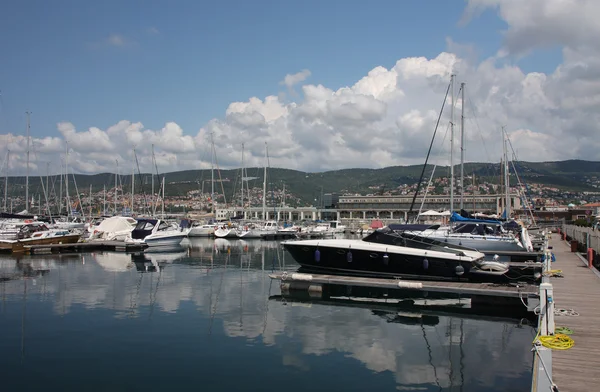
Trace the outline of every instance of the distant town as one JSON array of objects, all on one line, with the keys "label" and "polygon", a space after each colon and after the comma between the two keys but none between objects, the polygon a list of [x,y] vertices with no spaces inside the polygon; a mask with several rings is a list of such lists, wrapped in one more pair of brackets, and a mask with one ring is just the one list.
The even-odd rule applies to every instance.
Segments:
[{"label": "distant town", "polygon": [[[165,213],[170,214],[207,214],[219,208],[240,208],[261,207],[263,203],[263,186],[254,186],[244,189],[243,201],[240,189],[229,195],[223,193],[220,186],[214,186],[214,194],[204,189],[192,189],[181,195],[165,196],[163,201],[157,184],[153,195],[146,185],[143,193],[136,192],[133,197],[133,210],[130,188],[126,186],[113,187],[91,192],[91,198],[89,189],[80,189],[76,192],[71,191],[69,197],[73,214],[88,216],[121,214],[149,214]],[[413,196],[418,184],[402,184],[392,188],[384,183],[368,186],[368,192],[358,193],[346,190],[316,194],[314,199],[306,200],[277,184],[269,184],[264,203],[269,209],[285,206],[290,207],[336,208],[330,195],[343,196]],[[600,191],[571,191],[538,183],[529,183],[526,188],[520,187],[510,187],[510,193],[518,195],[532,205],[535,210],[562,211],[575,207],[600,202]],[[29,210],[32,213],[45,214],[49,211],[53,214],[66,214],[66,203],[57,202],[67,198],[63,195],[51,195],[48,201],[42,194],[30,194]],[[472,177],[466,177],[464,193],[464,197],[467,201],[475,196],[496,195],[504,192],[501,184],[484,182],[473,184]],[[450,179],[446,177],[439,177],[432,180],[430,186],[421,186],[418,196],[450,195]],[[25,208],[25,199],[21,195],[5,200],[4,211],[9,212],[19,212]],[[600,188],[600,180],[594,175],[585,180],[591,187]],[[457,199],[461,195],[460,181],[456,181],[454,194]],[[189,182],[166,182],[167,187]],[[228,178],[223,178],[220,183],[231,182]]]}]

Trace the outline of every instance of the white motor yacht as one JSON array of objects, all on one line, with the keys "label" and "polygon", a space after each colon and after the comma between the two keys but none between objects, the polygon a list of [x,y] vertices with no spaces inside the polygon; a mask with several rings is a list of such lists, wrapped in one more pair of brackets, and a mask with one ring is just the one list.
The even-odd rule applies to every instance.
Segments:
[{"label": "white motor yacht", "polygon": [[151,247],[156,247],[160,246],[167,247],[172,247],[180,244],[183,239],[187,237],[189,229],[185,229],[181,228],[175,224],[171,224],[159,219],[151,219],[141,218],[137,220],[137,225],[132,231],[130,236],[125,241],[126,243],[145,244]]}]

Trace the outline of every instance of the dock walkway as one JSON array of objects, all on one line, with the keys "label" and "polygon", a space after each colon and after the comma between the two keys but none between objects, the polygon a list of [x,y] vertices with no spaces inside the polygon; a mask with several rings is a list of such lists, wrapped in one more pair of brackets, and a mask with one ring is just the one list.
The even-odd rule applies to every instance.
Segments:
[{"label": "dock walkway", "polygon": [[552,263],[552,268],[562,270],[565,278],[552,278],[551,282],[554,290],[555,309],[574,309],[580,316],[572,316],[556,315],[555,320],[555,325],[571,328],[574,332],[572,336],[576,344],[568,350],[552,350],[552,368],[553,380],[561,392],[567,392],[598,391],[600,386],[600,278],[593,271],[589,269],[575,253],[571,253],[568,243],[559,239],[559,235],[553,233],[550,243],[557,262]]}]

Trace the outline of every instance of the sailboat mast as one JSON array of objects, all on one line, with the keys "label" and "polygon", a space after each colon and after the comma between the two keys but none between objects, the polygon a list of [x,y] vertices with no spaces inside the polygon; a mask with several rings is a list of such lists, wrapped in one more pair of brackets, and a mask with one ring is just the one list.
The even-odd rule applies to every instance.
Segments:
[{"label": "sailboat mast", "polygon": [[283,186],[282,203],[282,208],[285,208],[285,195],[286,197],[285,190],[285,182],[283,182]]},{"label": "sailboat mast", "polygon": [[162,183],[162,195],[161,202],[162,200],[162,205],[161,209],[162,219],[164,219],[164,207],[165,189],[165,177],[163,174]]},{"label": "sailboat mast", "polygon": [[27,140],[26,159],[26,174],[25,197],[25,209],[28,213],[29,205],[29,198],[28,200],[29,192],[29,173],[30,151],[30,112],[26,110],[27,119],[27,123],[26,136]]},{"label": "sailboat mast", "polygon": [[117,189],[118,185],[118,160],[116,160],[116,169],[115,178],[114,197],[114,214],[117,215],[117,205],[118,193]]},{"label": "sailboat mast", "polygon": [[266,194],[267,174],[267,144],[265,141],[265,153],[264,174],[263,185],[262,206],[262,215],[264,220],[267,220],[266,215]]},{"label": "sailboat mast", "polygon": [[475,173],[473,170],[472,187],[473,207],[473,212],[475,212],[475,200],[476,184],[476,180]]},{"label": "sailboat mast", "polygon": [[58,208],[58,212],[59,216],[62,212],[63,202],[63,176],[62,172],[63,172],[62,160],[61,159],[60,178],[60,182],[59,197]]},{"label": "sailboat mast", "polygon": [[71,206],[69,194],[69,190],[68,183],[69,185],[68,172],[68,162],[69,152],[68,141],[66,141],[66,145],[65,166],[65,185],[66,201],[67,205],[66,206],[67,211],[66,212],[68,217],[71,216]]},{"label": "sailboat mast", "polygon": [[[154,173],[151,173],[151,192],[152,214],[154,217],[156,208],[155,209],[155,204],[154,199],[155,201],[154,186]],[[154,144],[152,144],[152,160],[154,165],[156,166],[156,163],[154,149]]]},{"label": "sailboat mast", "polygon": [[215,149],[214,144],[213,133],[211,133],[211,186],[211,193],[210,197],[211,205],[211,211],[214,217],[215,212],[214,191],[214,161]]},{"label": "sailboat mast", "polygon": [[7,150],[7,158],[6,167],[5,178],[4,197],[4,211],[7,211],[7,205],[8,185],[9,164],[10,154],[10,150]]},{"label": "sailboat mast", "polygon": [[92,184],[90,184],[89,195],[89,216],[91,220],[92,214]]},{"label": "sailboat mast", "polygon": [[131,216],[135,215],[134,214],[134,205],[135,177],[135,149],[133,149],[133,154],[132,167],[131,186]]},{"label": "sailboat mast", "polygon": [[46,203],[46,210],[49,215],[50,215],[50,211],[49,200],[50,196],[49,183],[49,172],[50,162],[47,162],[47,166],[46,185],[45,193]]},{"label": "sailboat mast", "polygon": [[461,122],[460,127],[461,145],[460,150],[461,148],[460,177],[461,190],[460,199],[460,209],[463,210],[464,198],[464,150],[465,152],[464,143],[464,119],[465,97],[465,84],[463,81],[460,88],[461,90]]},{"label": "sailboat mast", "polygon": [[510,197],[509,190],[510,192],[509,175],[508,156],[507,135],[504,127],[502,127],[503,140],[504,154],[504,171],[505,181],[504,179],[505,187],[505,194],[506,216],[507,221],[510,217],[511,208],[510,201]]},{"label": "sailboat mast", "polygon": [[241,206],[242,214],[245,220],[244,196],[244,143],[242,143],[242,155],[241,159],[242,163],[241,174]]},{"label": "sailboat mast", "polygon": [[103,210],[102,215],[106,215],[106,185],[104,185],[103,190]]},{"label": "sailboat mast", "polygon": [[454,133],[454,105],[455,107],[454,98],[454,82],[455,76],[453,73],[451,76],[451,108],[450,131],[450,212],[453,213],[454,211],[454,163],[453,159]]}]

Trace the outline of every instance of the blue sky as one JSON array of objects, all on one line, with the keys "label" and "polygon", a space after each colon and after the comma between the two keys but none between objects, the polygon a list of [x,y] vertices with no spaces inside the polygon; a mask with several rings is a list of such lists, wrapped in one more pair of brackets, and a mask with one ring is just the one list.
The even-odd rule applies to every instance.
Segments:
[{"label": "blue sky", "polygon": [[[500,46],[505,25],[491,9],[465,26],[458,26],[464,7],[463,1],[374,1],[218,1],[113,1],[91,2],[57,0],[53,1],[5,1],[0,18],[2,114],[0,133],[24,131],[24,110],[32,110],[32,135],[59,135],[55,125],[62,120],[72,122],[79,130],[94,126],[104,129],[122,119],[142,122],[147,128],[160,128],[168,121],[176,121],[187,134],[193,134],[211,118],[222,117],[230,102],[277,94],[286,88],[279,83],[286,74],[310,68],[312,75],[307,81],[313,84],[321,83],[333,89],[352,84],[377,65],[391,66],[400,58],[410,56],[434,57],[446,49],[446,38],[451,37],[455,42],[474,45],[480,58],[492,55]],[[532,62],[527,58],[520,61],[525,68],[555,66],[558,59],[551,53],[546,55],[551,61]]]}]

